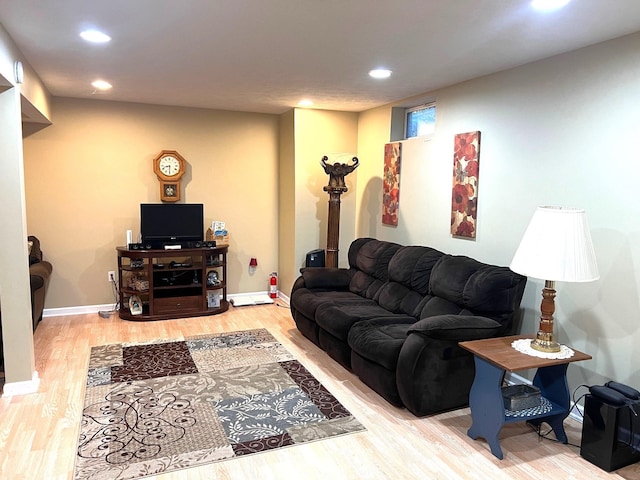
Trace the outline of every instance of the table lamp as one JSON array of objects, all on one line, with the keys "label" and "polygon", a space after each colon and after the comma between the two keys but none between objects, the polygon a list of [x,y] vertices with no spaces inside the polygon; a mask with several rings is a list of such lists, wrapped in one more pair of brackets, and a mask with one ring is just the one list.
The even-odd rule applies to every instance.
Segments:
[{"label": "table lamp", "polygon": [[540,324],[536,337],[531,343],[531,348],[543,352],[560,352],[560,345],[555,341],[553,319],[555,308],[554,300],[556,295],[555,281],[572,282],[586,282],[598,280],[599,276],[597,264],[584,209],[552,206],[539,206],[535,212],[510,265],[511,270],[526,276],[545,280],[542,296]]}]

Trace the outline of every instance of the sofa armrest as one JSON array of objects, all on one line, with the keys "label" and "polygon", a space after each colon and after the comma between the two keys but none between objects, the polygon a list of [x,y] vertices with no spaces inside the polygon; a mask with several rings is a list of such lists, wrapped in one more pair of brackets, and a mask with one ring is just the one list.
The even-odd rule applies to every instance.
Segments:
[{"label": "sofa armrest", "polygon": [[310,267],[301,269],[302,278],[304,279],[304,285],[307,289],[340,290],[348,290],[351,279],[351,274],[349,270],[344,268],[316,267]]},{"label": "sofa armrest", "polygon": [[30,278],[30,286],[32,294],[38,290],[47,287],[50,276],[52,272],[52,266],[50,262],[45,261],[41,261],[31,265],[29,268]]},{"label": "sofa armrest", "polygon": [[438,340],[448,340],[457,342],[475,340],[495,337],[502,330],[502,325],[498,322],[492,319],[485,317],[470,315],[440,315],[432,317],[424,318],[414,324],[408,331],[408,335],[413,333],[426,336]]},{"label": "sofa armrest", "polygon": [[400,398],[407,409],[417,416],[423,416],[468,405],[469,392],[474,378],[474,356],[457,344],[461,341],[489,338],[498,334],[502,327],[500,323],[489,318],[470,315],[438,315],[424,318],[412,325],[402,346],[396,369],[396,382]]}]

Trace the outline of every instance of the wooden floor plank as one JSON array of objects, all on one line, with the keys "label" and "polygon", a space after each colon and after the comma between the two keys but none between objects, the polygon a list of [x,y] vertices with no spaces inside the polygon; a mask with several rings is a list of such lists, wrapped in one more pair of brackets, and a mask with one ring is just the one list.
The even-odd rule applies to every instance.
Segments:
[{"label": "wooden floor plank", "polygon": [[[159,480],[318,479],[381,479],[546,479],[550,478],[577,479],[640,480],[640,466],[636,464],[610,474],[580,458],[578,447],[541,439],[524,422],[506,425],[499,436],[505,457],[501,462],[492,455],[485,440],[471,440],[465,433],[472,422],[467,408],[419,419],[404,410],[390,405],[303,337],[296,329],[287,306],[263,305],[235,308],[216,316],[142,323],[122,321],[115,315],[106,319],[94,314],[45,318],[35,333],[36,367],[42,380],[37,394],[0,399],[0,479],[68,479],[72,476],[90,346],[124,342],[147,342],[159,339],[180,339],[193,335],[259,328],[266,328],[365,425],[367,431],[152,477]],[[569,418],[565,423],[570,443],[580,444],[581,424]]]}]

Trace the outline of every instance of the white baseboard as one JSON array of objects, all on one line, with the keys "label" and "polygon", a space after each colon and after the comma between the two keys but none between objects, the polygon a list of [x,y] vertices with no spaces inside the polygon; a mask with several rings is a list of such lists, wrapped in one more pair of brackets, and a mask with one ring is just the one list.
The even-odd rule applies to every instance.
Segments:
[{"label": "white baseboard", "polygon": [[289,307],[290,303],[290,298],[286,295],[279,291],[278,292],[278,299],[288,307]]},{"label": "white baseboard", "polygon": [[37,393],[40,383],[40,379],[37,371],[33,371],[33,375],[31,380],[16,382],[5,383],[3,388],[2,397],[10,397],[20,395],[24,395],[33,393]]},{"label": "white baseboard", "polygon": [[114,309],[114,304],[112,303],[110,304],[97,305],[77,306],[71,307],[49,308],[44,309],[43,314],[43,318],[48,317],[68,315],[76,315],[92,313],[97,313],[100,311],[110,311]]},{"label": "white baseboard", "polygon": [[[108,304],[80,306],[53,308],[46,308],[43,312],[43,317],[49,317],[67,315],[76,315],[96,313],[103,311],[113,311],[114,307],[113,303]],[[255,296],[268,294],[268,291],[262,291],[256,292],[231,294],[227,295],[227,299]],[[289,306],[289,297],[288,297],[278,290],[278,295],[277,299]]]},{"label": "white baseboard", "polygon": [[[268,297],[269,292],[264,291],[262,292],[254,292],[246,293],[232,294],[228,295],[228,299],[232,304],[234,299],[247,299],[251,297],[258,297],[267,295]],[[273,303],[279,302],[280,303],[285,303],[288,307],[289,303],[289,298],[281,292],[277,291],[277,296]]]}]

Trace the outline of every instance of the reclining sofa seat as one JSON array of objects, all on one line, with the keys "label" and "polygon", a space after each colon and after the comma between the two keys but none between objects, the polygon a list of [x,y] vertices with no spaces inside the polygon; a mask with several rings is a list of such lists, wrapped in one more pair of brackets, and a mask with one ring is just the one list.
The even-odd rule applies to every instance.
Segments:
[{"label": "reclining sofa seat", "polygon": [[353,241],[348,252],[349,269],[315,268],[305,268],[292,287],[291,302],[291,310],[298,329],[309,339],[346,368],[351,369],[351,350],[348,344],[347,337],[351,326],[358,321],[392,314],[376,302],[380,288],[388,281],[388,263],[401,246],[390,242],[382,242],[368,238]]},{"label": "reclining sofa seat", "polygon": [[[32,322],[34,332],[42,320],[46,294],[48,287],[50,277],[52,273],[53,267],[51,263],[43,259],[43,253],[40,246],[40,240],[34,236],[28,236],[27,240],[31,243],[29,255],[29,265],[31,300]],[[4,358],[2,332],[2,314],[0,305],[0,371],[4,371]]]},{"label": "reclining sofa seat", "polygon": [[448,255],[428,247],[400,245],[368,238],[354,240],[349,250],[349,269],[307,268],[295,282],[291,294],[291,310],[298,329],[308,338],[341,364],[355,373],[366,384],[393,405],[403,406],[416,415],[420,416],[466,405],[474,373],[473,356],[457,345],[461,341],[512,334],[526,279],[506,268],[487,265],[468,257]]}]

